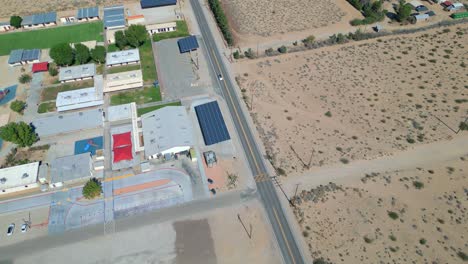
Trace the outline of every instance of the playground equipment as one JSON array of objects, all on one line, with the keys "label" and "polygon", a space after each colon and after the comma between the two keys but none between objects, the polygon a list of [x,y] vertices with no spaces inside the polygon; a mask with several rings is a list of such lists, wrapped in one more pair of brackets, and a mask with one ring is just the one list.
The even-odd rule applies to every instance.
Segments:
[{"label": "playground equipment", "polygon": [[7,88],[4,88],[6,89],[0,91],[0,102],[5,96],[6,98],[6,95],[11,91]]}]

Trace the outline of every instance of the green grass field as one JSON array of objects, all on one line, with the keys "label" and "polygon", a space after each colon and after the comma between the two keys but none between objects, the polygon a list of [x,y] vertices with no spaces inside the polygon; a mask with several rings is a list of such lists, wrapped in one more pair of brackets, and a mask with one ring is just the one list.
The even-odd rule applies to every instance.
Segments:
[{"label": "green grass field", "polygon": [[141,89],[124,92],[119,93],[111,96],[110,100],[112,105],[116,105],[125,104],[133,102],[137,104],[143,104],[153,102],[161,101],[161,96],[159,87],[146,87]]},{"label": "green grass field", "polygon": [[139,47],[140,56],[142,73],[143,73],[143,79],[145,83],[150,83],[154,82],[157,78],[156,68],[154,60],[151,41],[148,39],[143,45]]},{"label": "green grass field", "polygon": [[38,108],[38,113],[42,113],[51,112],[55,111],[56,107],[56,106],[55,102],[44,102],[46,103],[41,103]]},{"label": "green grass field", "polygon": [[176,31],[164,33],[154,34],[153,37],[153,41],[157,42],[158,41],[166,39],[182,37],[188,36],[190,35],[188,29],[188,27],[185,21],[181,20],[182,21],[176,21]]},{"label": "green grass field", "polygon": [[70,43],[75,43],[93,40],[103,41],[102,30],[103,32],[103,26],[102,22],[94,22],[92,23],[85,23],[77,25],[56,27],[52,28],[27,31],[3,34],[0,35],[0,56],[7,55],[9,54],[11,50],[18,49],[32,49],[36,48],[41,49],[50,48],[56,44],[65,42]]},{"label": "green grass field", "polygon": [[160,105],[137,109],[137,114],[139,118],[142,115],[155,110],[168,106],[181,106],[181,102],[173,102],[175,103],[171,103]]},{"label": "green grass field", "polygon": [[80,89],[82,88],[86,88],[93,87],[95,81],[91,80],[86,80],[84,81],[74,82],[65,84],[58,86],[52,87],[48,87],[43,89],[41,95],[41,101],[43,102],[47,101],[54,100],[57,98],[57,93],[62,92]]},{"label": "green grass field", "polygon": [[131,65],[119,66],[108,68],[107,71],[108,74],[112,74],[117,73],[129,71],[140,70],[140,65],[136,64],[137,65]]}]

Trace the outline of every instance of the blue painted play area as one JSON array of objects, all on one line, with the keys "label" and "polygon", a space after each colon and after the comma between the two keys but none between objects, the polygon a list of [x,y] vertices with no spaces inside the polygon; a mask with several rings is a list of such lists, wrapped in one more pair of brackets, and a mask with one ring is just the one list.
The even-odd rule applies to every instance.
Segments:
[{"label": "blue painted play area", "polygon": [[0,92],[3,91],[5,91],[7,88],[9,91],[9,92],[5,97],[0,100],[0,106],[5,104],[9,102],[15,98],[16,97],[16,93],[17,87],[19,85],[15,85],[4,88],[0,88]]},{"label": "blue painted play area", "polygon": [[103,147],[103,137],[101,136],[102,137],[98,137],[76,141],[75,144],[75,155],[85,153],[90,151],[92,155],[96,155],[96,150],[102,149]]}]

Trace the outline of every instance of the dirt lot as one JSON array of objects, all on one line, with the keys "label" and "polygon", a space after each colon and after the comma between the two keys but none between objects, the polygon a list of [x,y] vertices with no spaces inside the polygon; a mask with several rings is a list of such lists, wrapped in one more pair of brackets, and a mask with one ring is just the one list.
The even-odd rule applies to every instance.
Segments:
[{"label": "dirt lot", "polygon": [[276,39],[277,35],[281,35],[287,33],[287,36],[296,37],[292,32],[313,30],[307,34],[317,33],[312,29],[325,28],[329,31],[333,31],[337,26],[340,28],[348,28],[350,19],[361,17],[360,13],[344,0],[333,1],[329,0],[322,1],[298,0],[229,0],[222,1],[235,36],[238,42],[245,43],[253,43],[257,41],[264,42],[270,40],[264,37],[273,36],[269,39]]},{"label": "dirt lot", "polygon": [[468,155],[451,161],[432,164],[416,169],[388,173],[367,175],[353,183],[344,185],[332,184],[316,188],[309,192],[302,192],[301,201],[296,214],[300,222],[311,253],[314,258],[323,258],[335,263],[462,263],[463,254],[468,254],[466,239],[468,235],[467,222],[467,209],[466,188],[468,165]]},{"label": "dirt lot", "polygon": [[5,18],[15,14],[23,15],[27,15],[39,12],[56,11],[60,11],[73,9],[77,9],[82,7],[95,6],[96,4],[102,6],[107,6],[119,4],[124,3],[134,2],[137,0],[100,0],[96,1],[92,0],[76,0],[72,1],[50,0],[37,0],[33,1],[19,0],[0,0],[0,4],[2,7],[0,11],[0,18],[6,17]]},{"label": "dirt lot", "polygon": [[345,164],[353,160],[368,159],[389,155],[416,145],[452,138],[454,133],[438,119],[456,131],[468,113],[467,78],[466,64],[468,63],[467,44],[468,24],[411,35],[386,37],[379,39],[353,43],[259,60],[241,62],[234,65],[247,105],[253,105],[252,113],[265,145],[272,158],[274,165],[291,174],[299,174],[313,167],[341,162]]}]

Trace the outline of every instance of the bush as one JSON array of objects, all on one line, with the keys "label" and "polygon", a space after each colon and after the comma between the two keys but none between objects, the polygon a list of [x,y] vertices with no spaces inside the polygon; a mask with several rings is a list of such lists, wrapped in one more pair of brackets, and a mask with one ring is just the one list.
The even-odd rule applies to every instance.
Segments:
[{"label": "bush", "polygon": [[468,130],[468,122],[460,122],[459,127],[460,130],[463,131]]},{"label": "bush", "polygon": [[283,45],[284,46],[282,46],[278,48],[278,52],[282,53],[286,53],[287,51],[287,47]]},{"label": "bush", "polygon": [[219,0],[208,0],[209,6],[222,33],[228,45],[231,46],[234,44],[234,40],[231,33],[228,23],[227,17],[226,17]]},{"label": "bush", "polygon": [[100,196],[101,192],[102,192],[102,188],[101,184],[99,180],[95,178],[92,178],[87,182],[83,188],[82,192],[83,196],[87,199],[92,199],[96,197]]},{"label": "bush", "polygon": [[233,55],[234,59],[239,59],[240,57],[240,52],[237,50],[233,52]]},{"label": "bush", "polygon": [[265,50],[265,54],[268,56],[270,56],[274,55],[274,50],[271,48]]},{"label": "bush", "polygon": [[464,261],[468,261],[468,255],[465,253],[461,251],[460,250],[457,254],[458,257]]},{"label": "bush", "polygon": [[315,41],[315,37],[312,35],[311,35],[306,38],[302,40],[303,44],[307,47],[311,47],[312,45]]},{"label": "bush", "polygon": [[49,66],[49,67],[48,71],[51,76],[56,76],[58,75],[58,71],[56,67],[54,66]]},{"label": "bush", "polygon": [[422,189],[424,187],[424,183],[423,183],[419,181],[413,181],[413,186],[417,189]]},{"label": "bush", "polygon": [[421,238],[419,241],[419,242],[421,245],[425,245],[427,241],[425,240],[427,239]]},{"label": "bush", "polygon": [[328,264],[328,262],[327,262],[322,258],[317,258],[319,259],[315,259],[313,260],[313,264]]},{"label": "bush", "polygon": [[244,52],[245,57],[249,58],[250,59],[254,59],[255,57],[255,55],[252,49],[250,47],[248,50]]},{"label": "bush", "polygon": [[390,211],[389,210],[388,215],[391,219],[395,220],[399,218],[399,216],[396,212]]},{"label": "bush", "polygon": [[332,117],[332,113],[329,111],[328,110],[325,114],[325,116],[330,117]]},{"label": "bush", "polygon": [[26,103],[22,101],[16,100],[12,102],[10,106],[10,109],[18,113],[21,113],[25,108],[26,107]]},{"label": "bush", "polygon": [[19,82],[23,84],[28,83],[32,80],[32,77],[28,74],[25,73],[21,75],[18,80],[19,80]]}]

